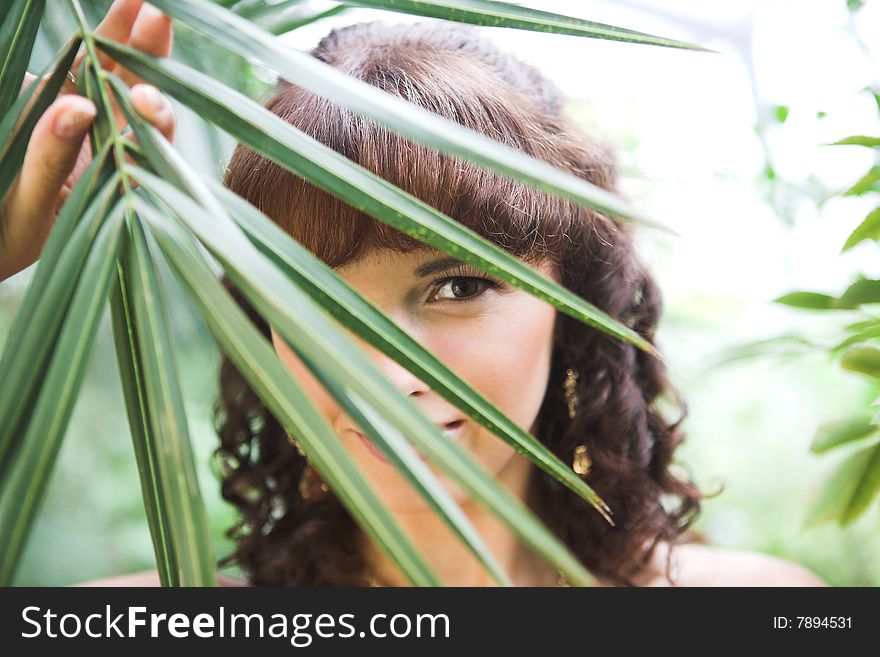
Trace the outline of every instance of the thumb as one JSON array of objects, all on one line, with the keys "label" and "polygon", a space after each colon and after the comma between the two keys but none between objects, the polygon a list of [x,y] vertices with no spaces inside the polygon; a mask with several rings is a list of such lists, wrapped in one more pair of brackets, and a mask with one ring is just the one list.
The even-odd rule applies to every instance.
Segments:
[{"label": "thumb", "polygon": [[54,220],[60,192],[76,162],[86,133],[96,114],[95,106],[89,99],[74,94],[60,96],[46,111],[36,125],[30,138],[21,172],[12,190],[4,229],[5,241],[11,252],[16,254],[25,267],[37,259]]}]

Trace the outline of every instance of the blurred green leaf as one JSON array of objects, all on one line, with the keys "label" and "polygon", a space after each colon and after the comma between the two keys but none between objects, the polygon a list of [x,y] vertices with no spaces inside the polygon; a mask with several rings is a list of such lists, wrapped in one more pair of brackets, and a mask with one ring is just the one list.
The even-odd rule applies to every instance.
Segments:
[{"label": "blurred green leaf", "polygon": [[880,167],[874,166],[857,182],[843,193],[844,196],[859,196],[871,192],[880,192]]},{"label": "blurred green leaf", "polygon": [[775,299],[773,302],[804,309],[821,310],[835,309],[836,298],[826,294],[808,291],[791,292]]},{"label": "blurred green leaf", "polygon": [[860,225],[850,234],[841,250],[842,253],[850,249],[861,242],[867,240],[877,240],[880,236],[880,206],[871,211],[866,217]]},{"label": "blurred green leaf", "polygon": [[843,309],[854,309],[864,304],[875,303],[880,302],[880,280],[863,278],[861,276],[858,280],[851,284],[840,298],[836,302],[836,307]]},{"label": "blurred green leaf", "polygon": [[855,344],[880,338],[880,321],[874,320],[868,327],[860,329],[854,330],[852,334],[832,347],[830,352],[837,353]]},{"label": "blurred green leaf", "polygon": [[716,359],[706,365],[705,370],[709,371],[717,366],[751,358],[762,357],[787,357],[805,353],[816,348],[811,342],[802,336],[794,335],[784,335],[771,338],[745,342],[721,351]]},{"label": "blurred green leaf", "polygon": [[853,135],[827,145],[856,145],[868,147],[876,147],[880,146],[880,137],[867,136],[861,135]]},{"label": "blurred green leaf", "polygon": [[818,454],[838,446],[847,444],[880,432],[880,427],[873,424],[870,419],[849,419],[826,423],[819,427],[810,447],[811,452]]},{"label": "blurred green leaf", "polygon": [[844,369],[868,375],[875,378],[880,378],[880,349],[865,346],[856,348],[849,351],[845,354],[840,364]]},{"label": "blurred green leaf", "polygon": [[841,526],[847,526],[856,520],[868,507],[880,487],[880,443],[862,449],[846,458],[824,482],[812,502],[803,522],[803,530],[836,519]]},{"label": "blurred green leaf", "polygon": [[790,107],[783,105],[776,105],[774,108],[774,116],[776,120],[779,124],[784,124],[789,115],[790,111]]}]

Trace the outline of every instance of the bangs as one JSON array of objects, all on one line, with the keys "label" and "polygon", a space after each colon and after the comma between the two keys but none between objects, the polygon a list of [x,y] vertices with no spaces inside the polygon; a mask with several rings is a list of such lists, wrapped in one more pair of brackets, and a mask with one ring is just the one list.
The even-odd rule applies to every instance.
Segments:
[{"label": "bangs", "polygon": [[[559,260],[579,207],[456,157],[447,155],[401,136],[372,121],[297,86],[283,82],[266,108],[309,136],[412,195],[524,261],[533,263],[548,258]],[[345,73],[514,148],[555,165],[571,169],[558,146],[559,118],[546,116],[523,93],[517,93],[482,64],[453,53],[409,47],[405,48],[386,47],[329,62]],[[225,184],[257,207],[329,266],[336,268],[358,259],[370,249],[388,249],[404,253],[429,248],[426,244],[354,208],[253,151],[240,145],[230,162]]]}]

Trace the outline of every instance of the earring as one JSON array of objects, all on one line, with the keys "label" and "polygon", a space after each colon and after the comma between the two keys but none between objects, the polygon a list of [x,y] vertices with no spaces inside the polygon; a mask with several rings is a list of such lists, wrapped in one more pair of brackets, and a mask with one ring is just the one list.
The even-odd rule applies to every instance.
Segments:
[{"label": "earring", "polygon": [[586,446],[582,444],[576,447],[574,451],[574,456],[572,464],[574,472],[584,478],[590,471],[591,467],[591,461],[588,455]]},{"label": "earring", "polygon": [[576,407],[579,403],[579,398],[576,393],[577,380],[579,377],[579,373],[575,370],[568,368],[566,374],[566,378],[564,384],[565,395],[568,408],[569,417],[571,418],[575,417],[576,411]]},{"label": "earring", "polygon": [[329,491],[329,487],[320,476],[310,463],[307,463],[306,467],[300,477],[298,485],[300,494],[305,500],[312,502],[318,501],[324,498]]},{"label": "earring", "polygon": [[[306,457],[307,463],[298,481],[298,489],[300,494],[305,500],[314,502],[324,498],[329,491],[329,487],[326,483],[320,476]],[[296,448],[300,456],[305,457],[305,454],[294,437],[287,431],[287,438],[289,443]]]}]

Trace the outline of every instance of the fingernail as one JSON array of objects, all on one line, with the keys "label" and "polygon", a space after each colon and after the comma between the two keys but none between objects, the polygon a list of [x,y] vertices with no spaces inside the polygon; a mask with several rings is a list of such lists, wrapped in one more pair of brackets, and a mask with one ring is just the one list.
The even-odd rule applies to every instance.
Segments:
[{"label": "fingernail", "polygon": [[142,92],[146,98],[146,100],[153,109],[157,115],[164,111],[166,107],[165,101],[157,89],[150,85],[145,85]]},{"label": "fingernail", "polygon": [[87,101],[76,103],[65,109],[57,119],[54,125],[54,132],[57,137],[64,139],[71,139],[81,137],[96,115],[96,111],[93,105]]}]

